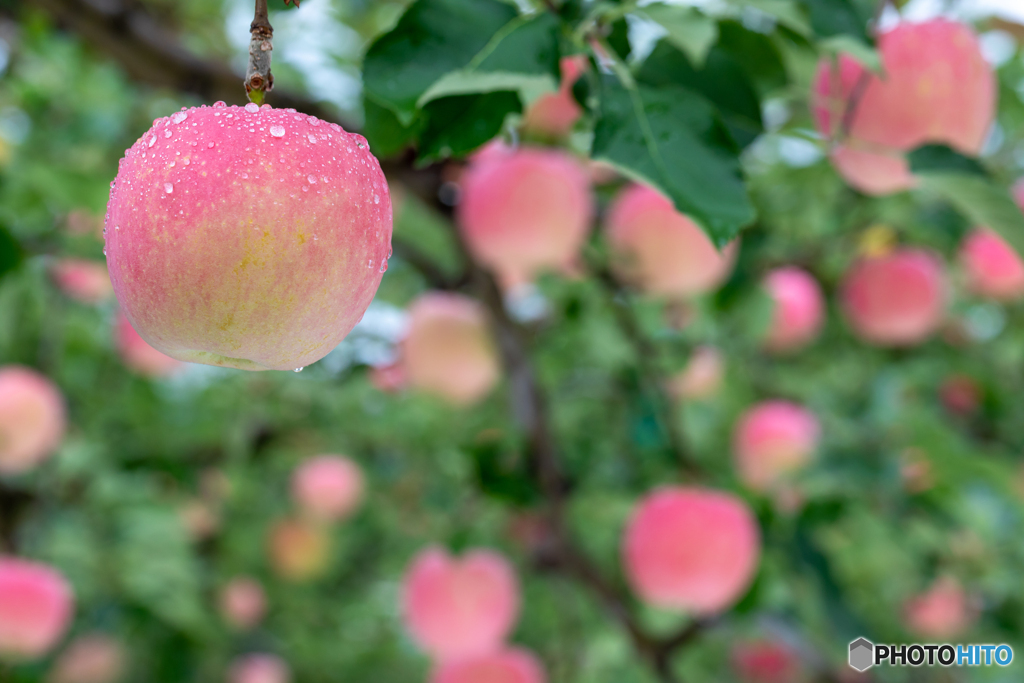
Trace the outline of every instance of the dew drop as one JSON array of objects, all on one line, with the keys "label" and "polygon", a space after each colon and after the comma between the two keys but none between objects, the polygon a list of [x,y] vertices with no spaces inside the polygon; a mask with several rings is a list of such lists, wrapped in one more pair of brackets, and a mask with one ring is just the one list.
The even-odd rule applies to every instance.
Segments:
[{"label": "dew drop", "polygon": [[296,373],[302,372],[304,368],[305,367],[298,367],[300,368],[295,368],[294,371]]},{"label": "dew drop", "polygon": [[307,177],[307,181],[311,184],[316,184],[317,180],[315,176],[313,175],[308,175]]},{"label": "dew drop", "polygon": [[186,166],[190,165],[190,157],[185,157],[182,161],[183,166]]},{"label": "dew drop", "polygon": [[227,104],[223,101],[218,101],[214,103],[213,108],[225,108]]},{"label": "dew drop", "polygon": [[171,194],[173,191],[173,185],[170,183],[165,183],[164,185],[164,189],[166,194]]},{"label": "dew drop", "polygon": [[315,127],[320,125],[320,120],[314,117],[311,116],[307,118],[307,122],[310,125]]},{"label": "dew drop", "polygon": [[169,129],[165,129],[165,130],[164,134],[165,138],[170,138],[172,135],[172,131]]},{"label": "dew drop", "polygon": [[246,112],[253,113],[257,113],[259,110],[259,105],[249,102],[251,103],[246,104],[244,108]]},{"label": "dew drop", "polygon": [[314,144],[318,141],[317,140],[316,136],[312,134],[308,134],[308,139],[310,143]]},{"label": "dew drop", "polygon": [[283,137],[285,134],[285,130],[283,126],[275,125],[270,127],[269,131],[272,136],[279,138]]},{"label": "dew drop", "polygon": [[215,144],[214,142],[210,142],[209,144],[208,142],[208,148],[212,149],[213,147],[214,149]]},{"label": "dew drop", "polygon": [[386,272],[388,268],[388,264],[387,259],[385,259],[381,261],[380,268],[379,272],[382,273]]},{"label": "dew drop", "polygon": [[188,118],[188,115],[186,111],[175,112],[175,113],[171,115],[171,119],[174,124],[180,124]]},{"label": "dew drop", "polygon": [[379,204],[380,199],[379,195],[375,194],[374,197],[374,204]]},{"label": "dew drop", "polygon": [[309,186],[303,185],[302,190],[304,192],[308,192],[309,188],[307,187]]},{"label": "dew drop", "polygon": [[[264,110],[269,110],[272,108],[270,104],[263,104],[260,108]],[[265,42],[264,45],[266,44]]]},{"label": "dew drop", "polygon": [[149,138],[149,139],[147,144],[149,148],[153,147],[156,141],[156,136],[154,135]]},{"label": "dew drop", "polygon": [[248,178],[248,174],[246,172],[242,172],[239,176],[243,179],[247,179]]}]

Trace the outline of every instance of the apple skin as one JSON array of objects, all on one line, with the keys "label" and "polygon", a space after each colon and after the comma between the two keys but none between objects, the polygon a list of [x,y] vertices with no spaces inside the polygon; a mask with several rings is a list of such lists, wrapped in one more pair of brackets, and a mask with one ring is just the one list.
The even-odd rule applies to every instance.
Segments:
[{"label": "apple skin", "polygon": [[20,474],[33,469],[49,457],[61,443],[66,427],[66,411],[63,397],[58,388],[46,377],[31,369],[16,365],[0,366],[0,475]]},{"label": "apple skin", "polygon": [[115,683],[123,678],[127,663],[127,652],[121,642],[110,636],[99,632],[95,632],[77,636],[62,652],[51,670],[47,679],[47,683]]},{"label": "apple skin", "polygon": [[622,545],[622,556],[626,575],[632,588],[645,603],[665,609],[683,611],[693,615],[712,615],[720,613],[734,604],[750,586],[758,567],[761,551],[760,532],[753,514],[745,502],[729,493],[705,488],[666,486],[653,491],[637,505],[626,527]]},{"label": "apple skin", "polygon": [[431,547],[421,552],[412,562],[403,581],[402,592],[402,615],[407,629],[415,642],[438,661],[456,660],[486,655],[498,650],[514,625],[520,609],[519,586],[513,569],[504,557],[490,550],[475,549],[458,558],[451,556],[441,548]]},{"label": "apple skin", "polygon": [[250,370],[296,370],[317,361],[334,348],[360,320],[378,288],[390,254],[392,211],[388,185],[364,138],[310,116],[267,106],[226,107],[221,102],[212,107],[192,108],[159,120],[127,151],[111,189],[105,225],[107,263],[117,300],[132,325],[152,347],[178,360]]},{"label": "apple skin", "polygon": [[930,252],[914,248],[902,248],[881,256],[862,258],[851,267],[844,277],[840,294],[843,311],[851,328],[857,336],[870,344],[893,347],[908,347],[922,343],[939,328],[945,317],[948,295],[948,286],[942,262]]},{"label": "apple skin", "polygon": [[649,295],[679,298],[694,296],[717,289],[732,273],[738,242],[732,242],[719,252],[701,228],[687,216],[677,211],[669,199],[653,188],[643,185],[631,185],[619,193],[608,210],[606,220],[606,233],[613,255],[613,265],[619,277]]},{"label": "apple skin", "polygon": [[968,289],[977,296],[1007,302],[1019,300],[1024,296],[1024,262],[1016,251],[998,234],[988,228],[976,228],[963,241],[958,256],[966,277]]},{"label": "apple skin", "polygon": [[[965,25],[942,18],[920,23],[903,22],[883,34],[877,42],[885,75],[866,75],[864,67],[849,55],[841,55],[836,70],[829,59],[820,62],[813,86],[812,107],[818,130],[831,139],[850,133],[833,150],[832,163],[851,186],[867,194],[882,195],[909,189],[917,184],[903,153],[928,143],[944,143],[970,156],[979,153],[995,114],[997,90],[994,72],[983,56],[973,31]],[[847,103],[855,91],[862,92],[853,117],[846,116]]]},{"label": "apple skin", "polygon": [[74,614],[74,596],[70,586],[61,574],[49,566],[30,561],[9,557],[0,557],[0,661],[6,659],[18,661],[31,660],[41,657],[54,647],[67,630]]},{"label": "apple skin", "polygon": [[482,656],[473,657],[442,663],[435,668],[430,677],[430,683],[544,683],[547,679],[542,665],[532,653],[520,648],[511,648]]}]

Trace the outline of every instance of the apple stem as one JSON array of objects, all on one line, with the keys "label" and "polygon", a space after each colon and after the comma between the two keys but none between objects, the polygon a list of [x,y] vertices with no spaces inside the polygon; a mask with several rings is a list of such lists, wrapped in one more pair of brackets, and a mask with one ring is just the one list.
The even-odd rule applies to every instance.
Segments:
[{"label": "apple stem", "polygon": [[267,0],[256,0],[254,19],[250,26],[251,36],[248,67],[244,83],[247,94],[251,102],[258,104],[262,104],[266,93],[272,90],[274,81],[271,68],[273,28],[269,21]]}]

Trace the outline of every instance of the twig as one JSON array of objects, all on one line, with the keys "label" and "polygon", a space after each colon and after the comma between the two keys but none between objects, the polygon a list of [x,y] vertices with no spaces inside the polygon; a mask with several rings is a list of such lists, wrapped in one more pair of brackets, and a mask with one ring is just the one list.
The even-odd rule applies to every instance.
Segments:
[{"label": "twig", "polygon": [[[840,134],[840,140],[845,141],[850,135],[857,111],[873,75],[871,71],[865,68],[861,73],[851,92],[846,104],[841,121]],[[872,18],[869,24],[869,31],[873,37],[878,38],[878,30],[881,19],[889,0],[879,0]],[[832,77],[841,90],[841,81],[836,62],[832,67]]]},{"label": "twig", "polygon": [[602,265],[595,267],[596,276],[608,292],[611,306],[623,333],[633,347],[643,381],[654,398],[660,412],[659,418],[672,455],[688,476],[695,477],[699,475],[699,469],[687,447],[679,423],[679,418],[675,402],[666,390],[666,383],[658,364],[659,350],[644,334],[637,320],[633,309],[628,300],[624,303],[616,300],[617,296],[625,299],[628,295],[608,269]]},{"label": "twig", "polygon": [[249,100],[259,105],[265,100],[265,95],[273,89],[274,81],[271,69],[273,28],[269,21],[267,0],[255,0],[255,8],[254,19],[250,26],[251,38],[249,49],[249,61],[244,84]]}]

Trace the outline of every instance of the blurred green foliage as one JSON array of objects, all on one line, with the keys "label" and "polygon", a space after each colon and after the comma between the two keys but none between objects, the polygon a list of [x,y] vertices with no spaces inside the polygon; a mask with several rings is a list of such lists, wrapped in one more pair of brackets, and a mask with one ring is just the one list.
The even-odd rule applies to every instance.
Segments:
[{"label": "blurred green foliage", "polygon": [[[113,343],[114,305],[85,306],[65,298],[50,281],[49,266],[58,255],[103,259],[98,225],[119,157],[154,119],[193,102],[177,93],[142,88],[39,13],[27,10],[1,27],[9,57],[0,90],[0,362],[30,365],[54,379],[68,399],[71,429],[56,458],[32,474],[0,480],[6,549],[55,564],[74,584],[78,606],[74,632],[105,630],[128,644],[132,682],[218,681],[236,653],[263,649],[283,654],[300,682],[425,680],[428,664],[402,632],[398,611],[398,582],[411,555],[427,544],[498,547],[516,561],[524,585],[525,609],[514,640],[540,653],[553,683],[646,683],[656,680],[621,629],[586,589],[535,564],[520,529],[541,497],[522,459],[522,443],[504,387],[472,410],[452,409],[428,397],[377,391],[356,338],[302,373],[248,373],[195,366],[167,380],[140,379],[122,365]],[[622,327],[615,307],[626,306],[659,352],[653,362],[660,378],[681,368],[697,344],[713,344],[727,353],[728,378],[717,398],[682,406],[674,415],[709,485],[741,492],[758,511],[766,550],[756,585],[742,603],[676,659],[686,683],[732,681],[727,652],[737,639],[782,631],[811,653],[810,660],[841,666],[852,637],[905,641],[900,606],[941,574],[955,574],[982,599],[983,613],[968,640],[1024,646],[1024,468],[1024,308],[975,301],[957,287],[952,307],[955,330],[909,352],[870,348],[852,338],[834,306],[837,285],[870,225],[887,225],[899,241],[930,247],[952,262],[971,215],[929,190],[870,200],[846,188],[821,153],[805,103],[817,54],[796,27],[807,18],[818,36],[852,32],[867,15],[858,2],[804,0],[804,9],[771,5],[783,22],[769,33],[755,33],[726,17],[699,70],[676,48],[662,41],[636,75],[641,83],[703,96],[669,102],[655,128],[669,134],[691,115],[723,116],[710,157],[730,149],[723,173],[737,177],[742,166],[756,220],[744,231],[736,273],[719,293],[694,302],[693,323],[679,331],[666,324],[666,305],[611,291],[599,278],[544,278],[539,284],[550,314],[530,329],[530,347],[572,488],[568,512],[571,529],[596,565],[620,582],[619,535],[634,500],[655,485],[686,480],[669,452],[666,430],[640,349]],[[346,453],[365,468],[369,501],[354,519],[332,531],[330,572],[322,579],[298,586],[276,578],[267,562],[266,535],[272,523],[291,514],[287,481],[296,463],[321,452]],[[803,507],[788,513],[742,490],[732,471],[730,438],[734,420],[754,400],[779,397],[800,401],[820,416],[825,438],[817,462],[802,475]],[[526,104],[505,90],[448,95],[417,111],[416,102],[430,84],[404,72],[415,83],[398,96],[367,86],[366,132],[383,157],[418,139],[426,159],[463,154],[497,133]],[[826,331],[811,348],[793,357],[768,357],[759,349],[767,305],[758,284],[766,270],[785,263],[804,266],[822,283],[830,300]],[[999,141],[980,163],[1003,189],[1024,163],[1024,53],[1019,50],[1000,67]],[[225,19],[238,2],[146,2],[203,55],[238,61],[224,37]],[[410,194],[403,194],[396,232],[455,277],[461,260],[448,223]],[[233,634],[216,613],[216,591],[238,573],[259,577],[268,589],[270,610],[265,624],[250,634]],[[331,15],[354,31],[357,57],[335,67],[352,70],[371,41],[396,23],[402,4],[334,0]],[[396,254],[374,305],[401,307],[429,286],[420,273]],[[970,415],[950,415],[939,398],[944,379],[965,374],[980,386],[982,401]],[[464,67],[487,41],[474,26],[432,25],[473,42],[448,63],[423,62],[439,76]],[[723,237],[753,216],[738,180],[725,196],[696,198],[732,212]],[[908,452],[923,453],[931,465],[932,487],[908,492],[901,472]],[[43,680],[50,660],[0,670],[0,680],[25,683]],[[1019,681],[1019,663],[1009,670],[964,669],[960,681]],[[638,607],[652,632],[671,632],[683,619]],[[199,506],[215,520],[211,533],[190,533],[185,512]],[[954,680],[925,671],[886,670],[882,681]],[[607,256],[598,229],[585,250],[588,266],[601,267]],[[673,153],[700,158],[703,142],[691,135]],[[613,21],[609,44],[622,55],[623,27]],[[642,170],[633,148],[611,159]],[[301,78],[294,66],[281,65],[277,82]],[[555,75],[554,59],[525,71]],[[515,7],[494,1],[490,9],[514,17]],[[394,78],[394,64],[376,64],[383,78]],[[692,178],[719,168],[685,166]],[[226,495],[211,495],[210,481],[223,481]]]}]

